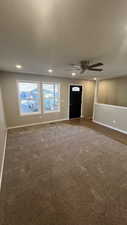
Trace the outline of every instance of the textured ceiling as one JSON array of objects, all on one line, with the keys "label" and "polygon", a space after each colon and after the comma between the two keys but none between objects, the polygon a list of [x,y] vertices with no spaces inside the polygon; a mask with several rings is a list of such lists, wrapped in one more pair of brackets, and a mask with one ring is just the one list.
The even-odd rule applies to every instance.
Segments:
[{"label": "textured ceiling", "polygon": [[15,65],[18,64],[24,65],[20,72],[48,75],[48,68],[53,68],[53,72],[51,76],[56,76],[71,77],[71,68],[67,64],[74,63],[79,63],[79,60],[88,59],[94,62],[102,61],[104,64],[104,71],[100,73],[91,72],[87,72],[82,75],[78,74],[76,78],[106,77],[118,76],[127,74],[127,0],[23,0],[19,1],[15,0],[5,0],[0,2],[0,70],[17,71]]}]

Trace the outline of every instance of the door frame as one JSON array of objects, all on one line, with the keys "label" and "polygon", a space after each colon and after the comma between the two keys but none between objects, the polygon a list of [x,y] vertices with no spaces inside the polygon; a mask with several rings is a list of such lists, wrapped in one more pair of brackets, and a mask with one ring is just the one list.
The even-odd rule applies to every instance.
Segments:
[{"label": "door frame", "polygon": [[70,120],[70,115],[69,117],[70,113],[70,86],[81,86],[82,87],[82,91],[81,102],[81,114],[80,118],[83,118],[84,117],[83,113],[84,115],[83,110],[83,103],[84,89],[84,85],[83,84],[71,83],[69,84],[68,85],[68,120]]}]

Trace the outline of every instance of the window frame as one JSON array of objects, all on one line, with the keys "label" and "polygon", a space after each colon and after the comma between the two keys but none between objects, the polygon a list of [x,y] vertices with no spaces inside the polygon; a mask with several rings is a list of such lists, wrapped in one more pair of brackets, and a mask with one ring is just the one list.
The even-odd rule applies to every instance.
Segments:
[{"label": "window frame", "polygon": [[[40,115],[42,113],[41,106],[41,89],[40,82],[39,81],[35,81],[23,80],[18,80],[16,81],[17,85],[17,90],[18,100],[18,104],[19,112],[20,116],[29,116]],[[20,92],[19,83],[34,83],[38,85],[39,99],[39,111],[38,112],[24,113],[23,113],[21,109],[21,105]]]},{"label": "window frame", "polygon": [[[61,90],[60,83],[58,82],[42,82],[42,95],[43,109],[43,113],[45,114],[52,113],[56,113],[61,111],[61,100],[60,102],[61,96]],[[56,85],[54,84],[58,85],[59,95],[59,99],[58,110],[49,111],[45,110],[44,104],[45,96],[44,98],[43,84],[49,84],[50,85],[51,84]]]}]

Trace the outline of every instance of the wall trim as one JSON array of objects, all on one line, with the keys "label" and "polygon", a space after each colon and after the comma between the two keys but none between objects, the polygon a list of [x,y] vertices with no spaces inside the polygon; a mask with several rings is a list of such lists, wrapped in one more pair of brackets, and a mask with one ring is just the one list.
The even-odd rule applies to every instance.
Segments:
[{"label": "wall trim", "polygon": [[108,107],[116,108],[123,109],[127,110],[127,107],[123,106],[112,105],[108,104],[96,103],[94,104],[96,105]]},{"label": "wall trim", "polygon": [[95,117],[95,105],[97,104],[98,100],[98,94],[97,96],[98,92],[98,82],[100,82],[96,79],[95,87],[94,96],[93,110],[93,116],[92,117],[94,121]]},{"label": "wall trim", "polygon": [[114,127],[101,122],[99,122],[95,120],[92,121],[95,123],[101,125],[114,130],[124,134],[127,134],[127,131],[122,130]]},{"label": "wall trim", "polygon": [[4,147],[3,155],[2,160],[2,164],[0,170],[0,192],[1,190],[2,183],[3,171],[4,167],[5,155],[6,148],[7,138],[7,130],[6,128],[5,134]]},{"label": "wall trim", "polygon": [[27,127],[31,126],[42,125],[40,124],[44,125],[42,124],[48,124],[52,123],[65,121],[69,119],[67,118],[62,118],[64,119],[55,120],[42,122],[34,123],[22,125],[15,126],[13,127],[9,127],[7,128],[8,130],[13,129]]}]

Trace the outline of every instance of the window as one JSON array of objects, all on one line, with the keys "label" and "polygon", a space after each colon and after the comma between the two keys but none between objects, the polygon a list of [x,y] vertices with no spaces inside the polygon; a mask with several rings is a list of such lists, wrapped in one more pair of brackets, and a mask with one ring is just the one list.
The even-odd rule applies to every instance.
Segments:
[{"label": "window", "polygon": [[29,82],[18,82],[19,99],[20,114],[23,115],[37,114],[41,112],[40,101],[40,87],[39,83]]},{"label": "window", "polygon": [[60,85],[56,83],[44,83],[43,86],[43,98],[44,112],[59,112],[60,110]]},{"label": "window", "polygon": [[80,90],[80,88],[78,87],[72,87],[72,91],[77,92],[81,91]]}]

